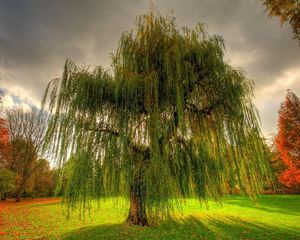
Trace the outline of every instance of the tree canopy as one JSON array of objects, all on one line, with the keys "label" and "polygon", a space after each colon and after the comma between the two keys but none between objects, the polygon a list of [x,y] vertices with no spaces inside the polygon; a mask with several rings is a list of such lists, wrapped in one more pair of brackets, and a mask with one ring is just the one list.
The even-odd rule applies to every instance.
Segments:
[{"label": "tree canopy", "polygon": [[293,92],[289,90],[287,93],[285,100],[282,104],[279,112],[278,129],[278,133],[275,139],[275,143],[280,156],[286,168],[281,174],[279,179],[287,186],[296,189],[300,192],[300,101],[298,97]]},{"label": "tree canopy", "polygon": [[[17,176],[16,197],[19,202],[23,191],[27,188],[29,183],[35,172],[39,167],[41,161],[37,161],[42,155],[42,146],[47,127],[47,116],[41,112],[33,109],[26,111],[21,108],[14,108],[5,110],[5,119],[0,127],[0,133],[4,134],[0,138],[1,147],[0,145],[0,168],[2,167],[14,172]],[[1,125],[1,118],[0,123]]]},{"label": "tree canopy", "polygon": [[280,20],[281,24],[282,24],[287,21],[289,22],[292,28],[294,34],[294,38],[298,40],[300,45],[300,1],[298,0],[263,0],[263,2],[269,12],[269,16],[276,16],[280,18]]},{"label": "tree canopy", "polygon": [[[61,165],[71,156],[72,164],[65,200],[71,207],[81,203],[86,207],[89,199],[111,196],[125,196],[131,198],[131,208],[128,220],[136,224],[146,225],[145,213],[164,213],[177,204],[179,199],[194,196],[205,201],[209,198],[219,200],[227,192],[228,184],[233,188],[238,187],[240,191],[250,195],[255,194],[260,187],[261,180],[267,172],[265,153],[261,138],[257,112],[252,102],[253,92],[253,82],[247,78],[242,71],[231,66],[224,61],[225,46],[222,37],[208,34],[204,24],[199,24],[193,29],[185,27],[179,28],[173,16],[164,17],[154,11],[137,17],[135,30],[122,33],[117,51],[112,57],[112,72],[101,67],[78,67],[70,60],[66,60],[62,78],[51,81],[46,90],[43,105],[52,115],[46,135],[46,147],[50,147]],[[140,221],[131,216],[136,205],[140,206],[138,210]]]}]

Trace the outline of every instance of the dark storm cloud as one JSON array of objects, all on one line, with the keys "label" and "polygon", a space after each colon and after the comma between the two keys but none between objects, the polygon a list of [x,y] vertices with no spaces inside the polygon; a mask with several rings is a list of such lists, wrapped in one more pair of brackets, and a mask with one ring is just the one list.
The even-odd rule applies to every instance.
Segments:
[{"label": "dark storm cloud", "polygon": [[[146,0],[109,0],[105,1],[95,0],[58,0],[54,1],[28,0],[0,0],[0,53],[1,63],[0,68],[1,84],[16,94],[22,94],[36,102],[38,102],[48,81],[61,75],[62,67],[66,58],[70,58],[79,64],[83,63],[110,67],[109,53],[115,52],[119,38],[124,31],[134,28],[135,16],[147,11],[150,1]],[[257,87],[258,104],[261,111],[262,119],[270,119],[274,126],[279,99],[284,93],[285,87],[293,88],[300,84],[299,77],[288,85],[282,84],[283,89],[273,86],[290,71],[297,71],[300,67],[300,49],[296,41],[292,39],[292,35],[289,25],[284,25],[282,29],[277,19],[268,19],[260,0],[249,0],[245,1],[235,0],[156,0],[155,3],[162,14],[166,14],[173,10],[179,25],[194,26],[199,22],[205,22],[209,27],[209,32],[219,34],[224,37],[227,49],[226,57],[231,63],[244,69],[250,78],[254,79]],[[269,96],[262,96],[266,87],[274,87]],[[271,117],[268,103],[274,101],[274,96],[277,96],[275,104],[271,104],[274,113]]]},{"label": "dark storm cloud", "polygon": [[139,1],[117,1],[113,2],[89,1],[3,1],[0,6],[0,37],[2,40],[0,47],[1,51],[1,71],[0,75],[3,80],[4,87],[11,88],[18,86],[25,89],[28,95],[38,101],[47,82],[52,79],[60,76],[65,59],[70,58],[78,63],[99,64],[109,66],[109,53],[114,51],[121,33],[134,24],[134,16],[145,8],[143,5],[139,11],[132,11],[130,5],[141,5]]}]

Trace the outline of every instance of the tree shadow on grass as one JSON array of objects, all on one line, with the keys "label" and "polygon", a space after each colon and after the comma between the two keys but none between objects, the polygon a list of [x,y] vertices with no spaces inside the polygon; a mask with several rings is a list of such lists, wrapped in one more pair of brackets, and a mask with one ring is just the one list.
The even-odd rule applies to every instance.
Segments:
[{"label": "tree shadow on grass", "polygon": [[242,207],[249,207],[268,212],[274,212],[283,214],[287,215],[300,216],[300,195],[264,195],[258,197],[257,201],[256,201],[252,203],[251,202],[248,198],[237,197],[226,200],[226,204],[231,204],[236,205]]},{"label": "tree shadow on grass", "polygon": [[85,227],[69,233],[62,238],[65,239],[104,239],[141,239],[145,240],[156,239],[171,240],[198,239],[196,240],[205,239],[211,240],[214,239],[253,239],[258,240],[275,239],[282,239],[286,240],[293,239],[300,239],[300,230],[284,227],[277,227],[256,223],[249,222],[236,218],[230,217],[216,218],[206,217],[202,219],[201,219],[192,216],[175,220],[170,219],[163,222],[159,225],[155,225],[150,227],[146,227],[130,226],[126,224],[100,225],[92,227]]}]

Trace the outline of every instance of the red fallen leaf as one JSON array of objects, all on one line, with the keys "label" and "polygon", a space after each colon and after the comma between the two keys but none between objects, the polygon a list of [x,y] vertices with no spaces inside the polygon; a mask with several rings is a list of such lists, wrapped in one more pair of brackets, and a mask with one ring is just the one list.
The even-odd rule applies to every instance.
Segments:
[{"label": "red fallen leaf", "polygon": [[0,232],[0,234],[1,236],[6,235],[6,232]]}]

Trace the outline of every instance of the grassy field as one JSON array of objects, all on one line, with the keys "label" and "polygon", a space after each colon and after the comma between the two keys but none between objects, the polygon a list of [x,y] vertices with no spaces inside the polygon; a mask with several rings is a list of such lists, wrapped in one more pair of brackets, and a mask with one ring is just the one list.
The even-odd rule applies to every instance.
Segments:
[{"label": "grassy field", "polygon": [[0,239],[122,239],[219,239],[300,239],[300,195],[289,196],[273,195],[268,196],[260,196],[257,202],[251,203],[249,199],[241,197],[231,197],[224,200],[223,207],[210,203],[208,210],[203,205],[201,208],[196,200],[189,200],[187,206],[184,206],[182,212],[177,211],[172,219],[167,219],[159,223],[155,223],[150,227],[144,227],[130,226],[124,223],[127,211],[128,203],[124,202],[107,201],[99,207],[95,207],[91,210],[90,215],[83,221],[79,219],[76,213],[68,219],[62,214],[63,208],[58,199],[46,199],[26,200],[22,203],[4,202],[0,202]]}]

